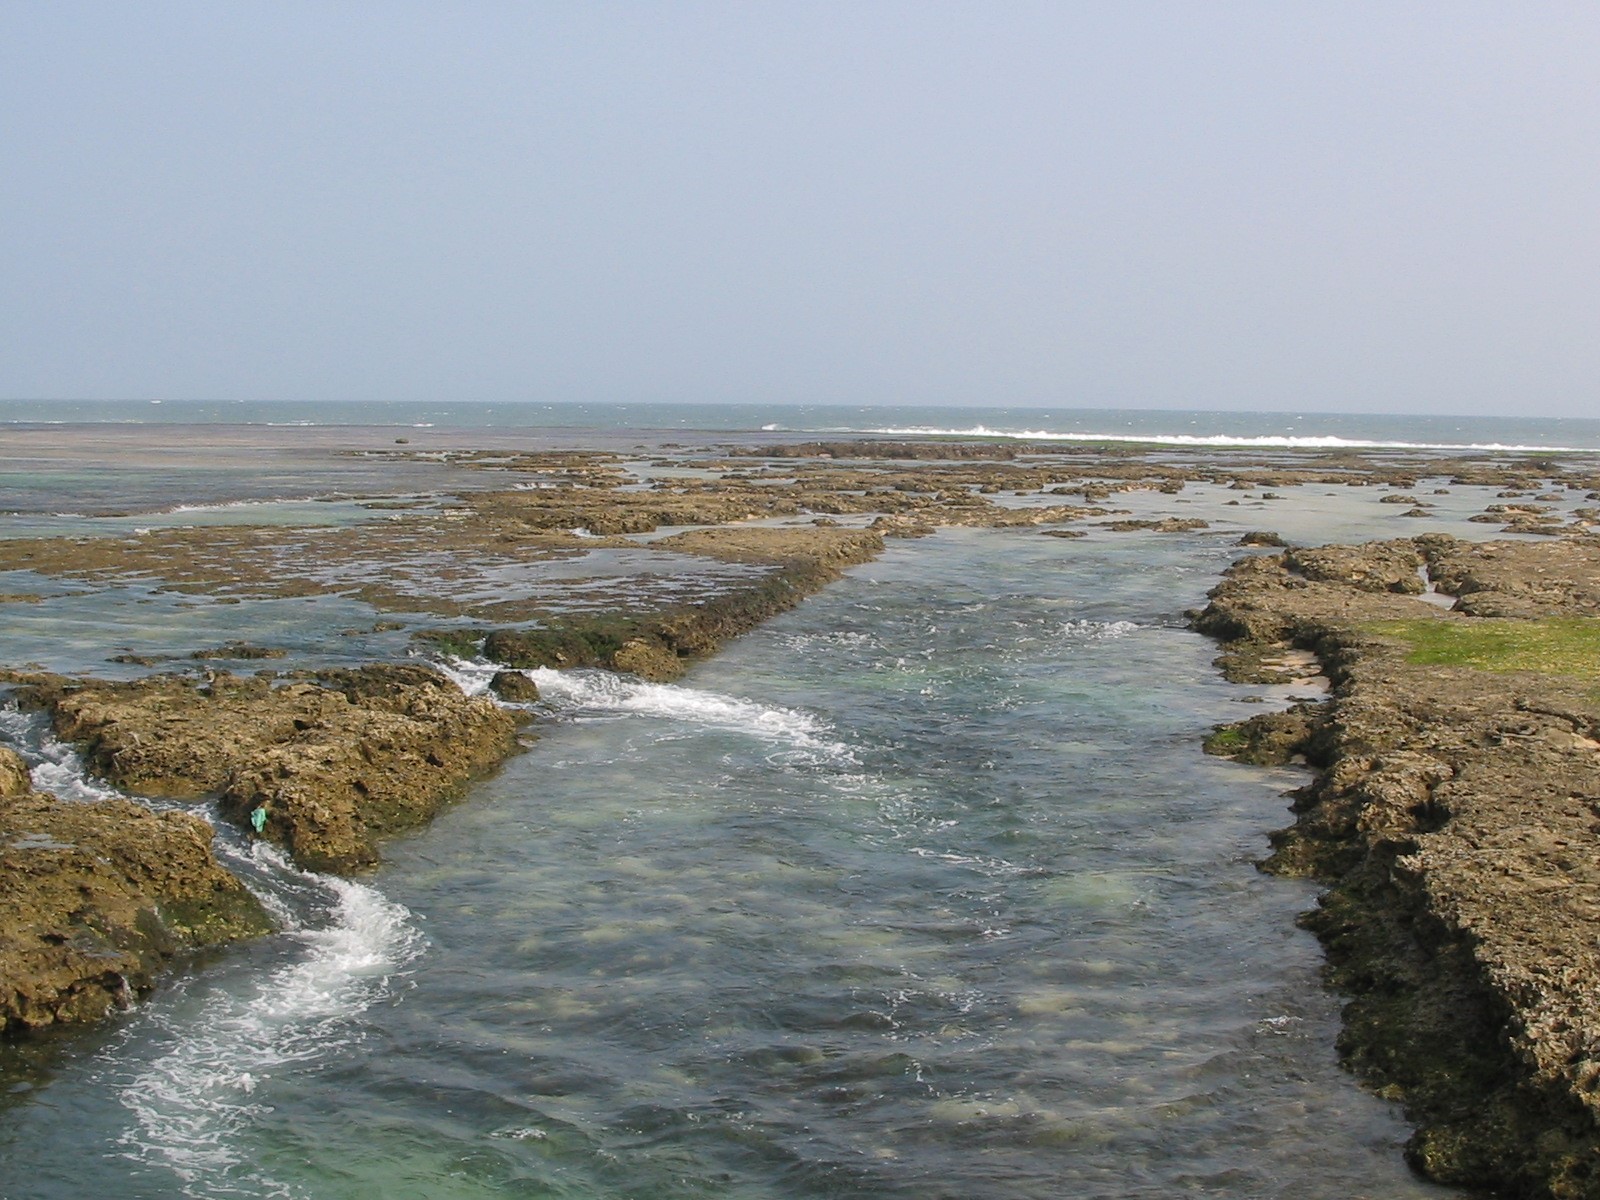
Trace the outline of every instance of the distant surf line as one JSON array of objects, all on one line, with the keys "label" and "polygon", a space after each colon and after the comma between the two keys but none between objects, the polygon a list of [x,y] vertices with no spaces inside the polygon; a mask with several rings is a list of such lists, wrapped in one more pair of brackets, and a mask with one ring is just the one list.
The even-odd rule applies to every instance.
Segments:
[{"label": "distant surf line", "polygon": [[1351,439],[1338,436],[1146,434],[1001,430],[980,425],[966,428],[945,428],[920,426],[802,430],[765,427],[762,431],[835,435],[924,436],[984,438],[1000,438],[1023,441],[1105,442],[1199,448],[1344,449],[1389,449],[1431,451],[1600,454],[1600,448],[1497,443],[1439,443],[1376,439]]}]

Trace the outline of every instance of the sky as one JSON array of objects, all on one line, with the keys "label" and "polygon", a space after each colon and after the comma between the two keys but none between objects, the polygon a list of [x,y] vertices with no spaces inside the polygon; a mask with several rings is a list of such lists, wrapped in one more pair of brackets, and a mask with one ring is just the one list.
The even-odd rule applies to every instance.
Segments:
[{"label": "sky", "polygon": [[0,397],[1006,405],[1600,417],[1600,7],[1590,3],[1363,3],[984,0],[607,3],[0,0]]}]

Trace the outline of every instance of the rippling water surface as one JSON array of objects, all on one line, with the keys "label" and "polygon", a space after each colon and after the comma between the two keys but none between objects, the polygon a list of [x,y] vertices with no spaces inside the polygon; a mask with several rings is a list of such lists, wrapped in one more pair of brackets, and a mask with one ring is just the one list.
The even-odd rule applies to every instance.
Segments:
[{"label": "rippling water surface", "polygon": [[[259,850],[223,846],[285,917],[288,931],[178,980],[111,1033],[88,1043],[0,1117],[0,1195],[8,1197],[842,1197],[1415,1196],[1448,1194],[1413,1180],[1399,1160],[1404,1131],[1391,1109],[1360,1091],[1333,1062],[1337,1001],[1319,989],[1317,946],[1292,923],[1311,891],[1253,870],[1297,776],[1205,759],[1197,743],[1210,724],[1240,715],[1243,690],[1216,679],[1212,646],[1180,621],[1237,550],[1214,536],[1048,539],[1034,532],[950,531],[892,551],[670,687],[597,674],[536,673],[546,698],[541,741],[428,829],[389,846],[383,870],[355,884],[300,874]],[[469,687],[488,673],[458,664]]]}]

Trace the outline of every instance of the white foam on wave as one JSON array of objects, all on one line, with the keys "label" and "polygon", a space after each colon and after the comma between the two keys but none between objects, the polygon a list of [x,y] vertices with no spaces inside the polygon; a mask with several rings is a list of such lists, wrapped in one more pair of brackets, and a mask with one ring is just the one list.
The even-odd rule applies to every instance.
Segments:
[{"label": "white foam on wave", "polygon": [[1570,453],[1596,453],[1595,448],[1513,444],[1491,442],[1479,443],[1419,442],[1373,439],[1352,439],[1332,436],[1254,435],[1217,434],[1207,435],[1157,433],[1144,434],[1068,432],[1041,430],[1003,430],[978,425],[966,428],[918,426],[834,430],[828,432],[904,436],[936,436],[1002,438],[1033,441],[1104,442],[1146,444],[1204,448],[1227,447],[1297,449],[1387,449],[1453,451]]},{"label": "white foam on wave", "polygon": [[660,718],[702,729],[747,734],[798,753],[808,760],[854,762],[851,748],[827,736],[832,728],[818,716],[803,711],[677,685],[652,683],[603,671],[559,671],[543,668],[527,672],[546,699],[580,714],[621,714]]},{"label": "white foam on wave", "polygon": [[428,661],[453,681],[468,697],[484,694],[493,676],[507,668],[480,660],[470,660],[447,656],[441,656]]},{"label": "white foam on wave", "polygon": [[[673,684],[653,683],[603,670],[537,668],[521,672],[538,686],[543,701],[578,716],[627,715],[665,719],[693,728],[747,734],[801,755],[804,759],[839,762],[855,761],[851,748],[827,736],[832,728],[816,714]],[[483,693],[494,675],[505,668],[478,660],[444,659],[438,666],[470,696]]]},{"label": "white foam on wave", "polygon": [[1067,621],[1060,626],[1060,633],[1082,640],[1101,640],[1125,637],[1138,631],[1141,627],[1135,622],[1123,620],[1109,622],[1081,619]]},{"label": "white foam on wave", "polygon": [[81,756],[76,749],[50,735],[41,718],[23,713],[14,704],[0,708],[0,739],[14,748],[28,761],[34,788],[65,800],[92,803],[119,796],[119,792],[107,785],[93,780],[87,775]]},{"label": "white foam on wave", "polygon": [[[422,952],[423,939],[406,908],[361,883],[298,869],[273,845],[221,831],[214,847],[256,894],[294,944],[291,960],[264,975],[205,981],[198,1001],[189,1003],[186,982],[145,1007],[103,1055],[102,1079],[135,1121],[117,1140],[127,1158],[172,1171],[184,1197],[295,1196],[297,1191],[265,1176],[240,1148],[246,1129],[267,1111],[254,1097],[257,1087],[288,1064],[312,1061],[355,1045],[362,1037],[354,1018],[392,992],[395,975]],[[123,794],[88,777],[78,752],[51,736],[41,718],[8,705],[0,708],[0,741],[15,747],[29,762],[34,787],[67,800],[92,803]],[[162,1048],[154,1057],[141,1057],[136,1049],[149,1041]],[[296,909],[318,912],[317,927],[309,927]]]},{"label": "white foam on wave", "polygon": [[157,511],[164,514],[171,514],[237,510],[286,505],[297,505],[321,501],[322,497],[308,494],[303,496],[225,501],[191,504],[178,504]]},{"label": "white foam on wave", "polygon": [[420,953],[423,941],[407,909],[361,883],[298,871],[271,846],[257,842],[249,850],[264,866],[326,891],[333,905],[327,927],[293,929],[287,936],[300,944],[296,959],[235,990],[213,987],[195,1011],[180,1003],[153,1004],[142,1013],[168,1047],[152,1060],[119,1069],[110,1084],[135,1123],[118,1141],[128,1159],[169,1169],[181,1184],[181,1195],[199,1197],[239,1194],[291,1196],[297,1192],[265,1176],[251,1160],[240,1139],[269,1109],[255,1097],[258,1087],[289,1065],[316,1061],[356,1045],[363,1036],[354,1018],[392,992],[394,976]]}]

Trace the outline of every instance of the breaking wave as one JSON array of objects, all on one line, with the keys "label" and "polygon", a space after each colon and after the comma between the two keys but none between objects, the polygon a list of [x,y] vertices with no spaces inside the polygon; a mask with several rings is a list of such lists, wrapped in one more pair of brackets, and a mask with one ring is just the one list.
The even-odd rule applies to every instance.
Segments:
[{"label": "breaking wave", "polygon": [[209,990],[196,1012],[177,1002],[149,1006],[143,1012],[166,1042],[165,1052],[110,1081],[118,1099],[135,1121],[118,1139],[123,1153],[133,1161],[166,1167],[182,1182],[182,1195],[200,1197],[246,1193],[235,1190],[248,1183],[250,1194],[295,1195],[264,1175],[241,1146],[240,1135],[271,1110],[255,1099],[256,1088],[290,1064],[312,1061],[357,1045],[363,1036],[354,1018],[392,991],[393,976],[420,953],[423,941],[406,908],[357,882],[298,871],[271,846],[256,842],[250,853],[280,876],[298,877],[301,886],[324,891],[330,919],[323,927],[292,929],[286,936],[299,944],[300,953],[244,991]]},{"label": "breaking wave", "polygon": [[1484,442],[1422,442],[1380,439],[1355,439],[1332,436],[1246,435],[1225,434],[1205,435],[1155,433],[1143,434],[1077,432],[1056,432],[1045,430],[1006,430],[977,425],[965,428],[947,428],[927,426],[883,427],[832,432],[901,436],[933,436],[1003,438],[1020,440],[1095,443],[1107,442],[1205,448],[1235,447],[1273,449],[1387,449],[1449,451],[1572,453],[1594,453],[1594,448]]},{"label": "breaking wave", "polygon": [[[692,729],[744,734],[774,745],[806,761],[854,762],[854,752],[846,745],[828,736],[832,726],[816,715],[799,710],[672,684],[653,683],[601,670],[539,668],[521,672],[537,685],[543,702],[574,716],[639,716],[674,721]],[[469,694],[480,694],[501,667],[483,662],[456,659],[443,661],[439,666]]]},{"label": "breaking wave", "polygon": [[34,788],[65,800],[91,803],[121,795],[116,790],[89,777],[85,770],[81,756],[76,749],[51,735],[42,717],[22,712],[13,703],[0,707],[0,742],[18,750],[28,762]]},{"label": "breaking wave", "polygon": [[548,700],[579,714],[621,714],[661,718],[701,729],[750,735],[793,753],[800,760],[846,763],[855,761],[853,750],[828,736],[832,728],[819,717],[806,712],[677,685],[651,683],[602,671],[561,671],[538,669],[528,673]]},{"label": "breaking wave", "polygon": [[[209,1198],[230,1195],[293,1196],[297,1193],[263,1174],[243,1149],[245,1132],[270,1110],[255,1098],[256,1088],[288,1064],[315,1060],[358,1044],[363,1035],[354,1018],[390,993],[395,975],[420,954],[424,943],[408,909],[362,883],[298,869],[274,845],[248,839],[212,818],[219,832],[214,848],[281,925],[285,962],[242,989],[221,977],[191,998],[183,981],[138,1011],[137,1023],[125,1032],[124,1045],[152,1036],[160,1048],[156,1055],[102,1068],[105,1088],[134,1118],[117,1140],[122,1153],[134,1161],[171,1170],[184,1196]],[[53,737],[41,717],[0,706],[0,740],[25,754],[35,787],[69,801],[92,803],[123,795],[87,775],[79,752]]]}]

